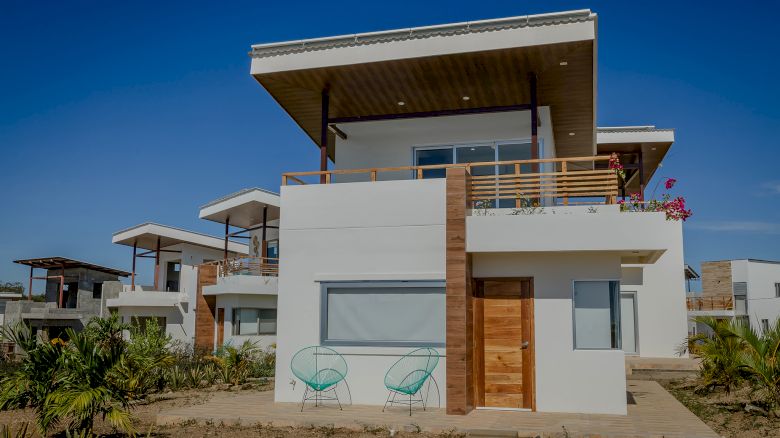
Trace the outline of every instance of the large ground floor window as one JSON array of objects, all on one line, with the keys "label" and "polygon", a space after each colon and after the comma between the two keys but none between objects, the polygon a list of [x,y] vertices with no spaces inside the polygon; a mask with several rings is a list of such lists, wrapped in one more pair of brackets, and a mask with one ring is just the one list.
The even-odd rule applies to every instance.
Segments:
[{"label": "large ground floor window", "polygon": [[234,308],[232,320],[232,335],[276,335],[277,309],[259,308]]},{"label": "large ground floor window", "polygon": [[445,286],[443,282],[360,282],[322,283],[321,312],[321,342],[325,345],[345,345],[414,346],[444,346],[446,330],[445,324],[446,314]]},{"label": "large ground floor window", "polygon": [[619,281],[600,280],[596,281],[574,281],[573,304],[574,334],[574,349],[621,349],[620,286]]}]

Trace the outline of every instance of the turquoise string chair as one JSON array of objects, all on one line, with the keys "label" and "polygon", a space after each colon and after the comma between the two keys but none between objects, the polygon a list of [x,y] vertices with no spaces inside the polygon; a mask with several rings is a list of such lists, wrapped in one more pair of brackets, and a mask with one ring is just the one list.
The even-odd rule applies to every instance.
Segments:
[{"label": "turquoise string chair", "polygon": [[336,400],[341,410],[342,407],[336,389],[337,385],[345,379],[348,368],[346,362],[342,356],[332,349],[320,346],[310,346],[302,349],[295,354],[291,361],[291,369],[294,375],[306,384],[301,407],[302,412],[307,401],[314,400],[317,407],[321,401]]},{"label": "turquoise string chair", "polygon": [[[438,384],[432,374],[439,361],[439,354],[434,348],[419,348],[407,354],[394,363],[386,373],[384,381],[386,388],[390,391],[384,407],[383,411],[390,405],[400,404],[409,406],[409,415],[412,416],[412,405],[421,404],[424,411],[427,405],[431,382],[435,385],[438,394],[439,390]],[[427,382],[428,386],[424,396],[421,391]]]}]

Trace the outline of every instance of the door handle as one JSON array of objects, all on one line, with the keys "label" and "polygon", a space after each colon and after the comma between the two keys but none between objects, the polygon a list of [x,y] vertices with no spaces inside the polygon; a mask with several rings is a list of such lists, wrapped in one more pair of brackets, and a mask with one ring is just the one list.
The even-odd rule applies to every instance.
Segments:
[{"label": "door handle", "polygon": [[521,344],[520,348],[523,349],[523,350],[528,348],[529,346],[529,342],[527,341],[523,341]]}]

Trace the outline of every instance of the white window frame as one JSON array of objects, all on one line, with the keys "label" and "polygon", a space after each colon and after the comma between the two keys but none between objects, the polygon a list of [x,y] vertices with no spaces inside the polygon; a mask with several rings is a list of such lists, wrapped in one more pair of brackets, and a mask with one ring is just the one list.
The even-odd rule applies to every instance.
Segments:
[{"label": "white window frame", "polygon": [[[357,289],[376,288],[401,288],[405,287],[412,288],[433,288],[444,289],[443,293],[446,297],[446,282],[441,280],[425,281],[364,281],[321,282],[320,307],[320,344],[326,346],[373,346],[396,347],[437,347],[441,348],[445,347],[445,342],[425,341],[382,341],[378,340],[374,341],[368,340],[331,340],[327,338],[328,328],[328,289],[333,288],[353,288]],[[445,321],[445,336],[446,334],[446,319]]]},{"label": "white window frame", "polygon": [[[574,351],[609,351],[622,350],[622,334],[621,325],[622,323],[620,315],[621,310],[620,301],[620,296],[621,292],[620,285],[620,279],[614,278],[603,278],[599,279],[576,279],[572,280],[571,289],[572,329],[572,347]],[[577,347],[576,336],[575,298],[575,284],[578,282],[613,282],[617,283],[616,287],[617,297],[617,307],[615,311],[617,322],[616,327],[617,331],[615,339],[617,345],[607,348],[589,348]]]}]

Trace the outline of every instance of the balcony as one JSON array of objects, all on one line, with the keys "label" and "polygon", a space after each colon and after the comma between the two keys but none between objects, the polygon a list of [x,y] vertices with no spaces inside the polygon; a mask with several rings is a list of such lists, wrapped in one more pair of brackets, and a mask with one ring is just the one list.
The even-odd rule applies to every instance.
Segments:
[{"label": "balcony", "polygon": [[205,263],[204,265],[215,265],[217,269],[217,275],[216,284],[203,287],[203,296],[229,295],[277,295],[278,260],[275,258],[255,257],[241,257]]},{"label": "balcony", "polygon": [[174,292],[150,290],[149,287],[136,286],[135,289],[130,289],[120,292],[118,298],[106,299],[106,304],[109,308],[132,307],[169,307],[188,303],[189,299],[185,292]]},{"label": "balcony", "polygon": [[342,182],[369,182],[411,179],[428,179],[434,174],[442,175],[442,170],[450,168],[465,168],[469,176],[466,193],[468,205],[472,208],[479,209],[500,207],[515,208],[536,208],[546,206],[553,206],[615,204],[619,191],[618,178],[613,170],[606,168],[610,156],[579,157],[487,162],[358,169],[343,169],[326,171],[294,172],[283,173],[282,186],[295,184],[304,185],[312,178],[326,184]]},{"label": "balcony", "polygon": [[703,311],[726,310],[734,310],[734,302],[732,296],[715,296],[713,297],[687,297],[686,302],[688,311]]}]

